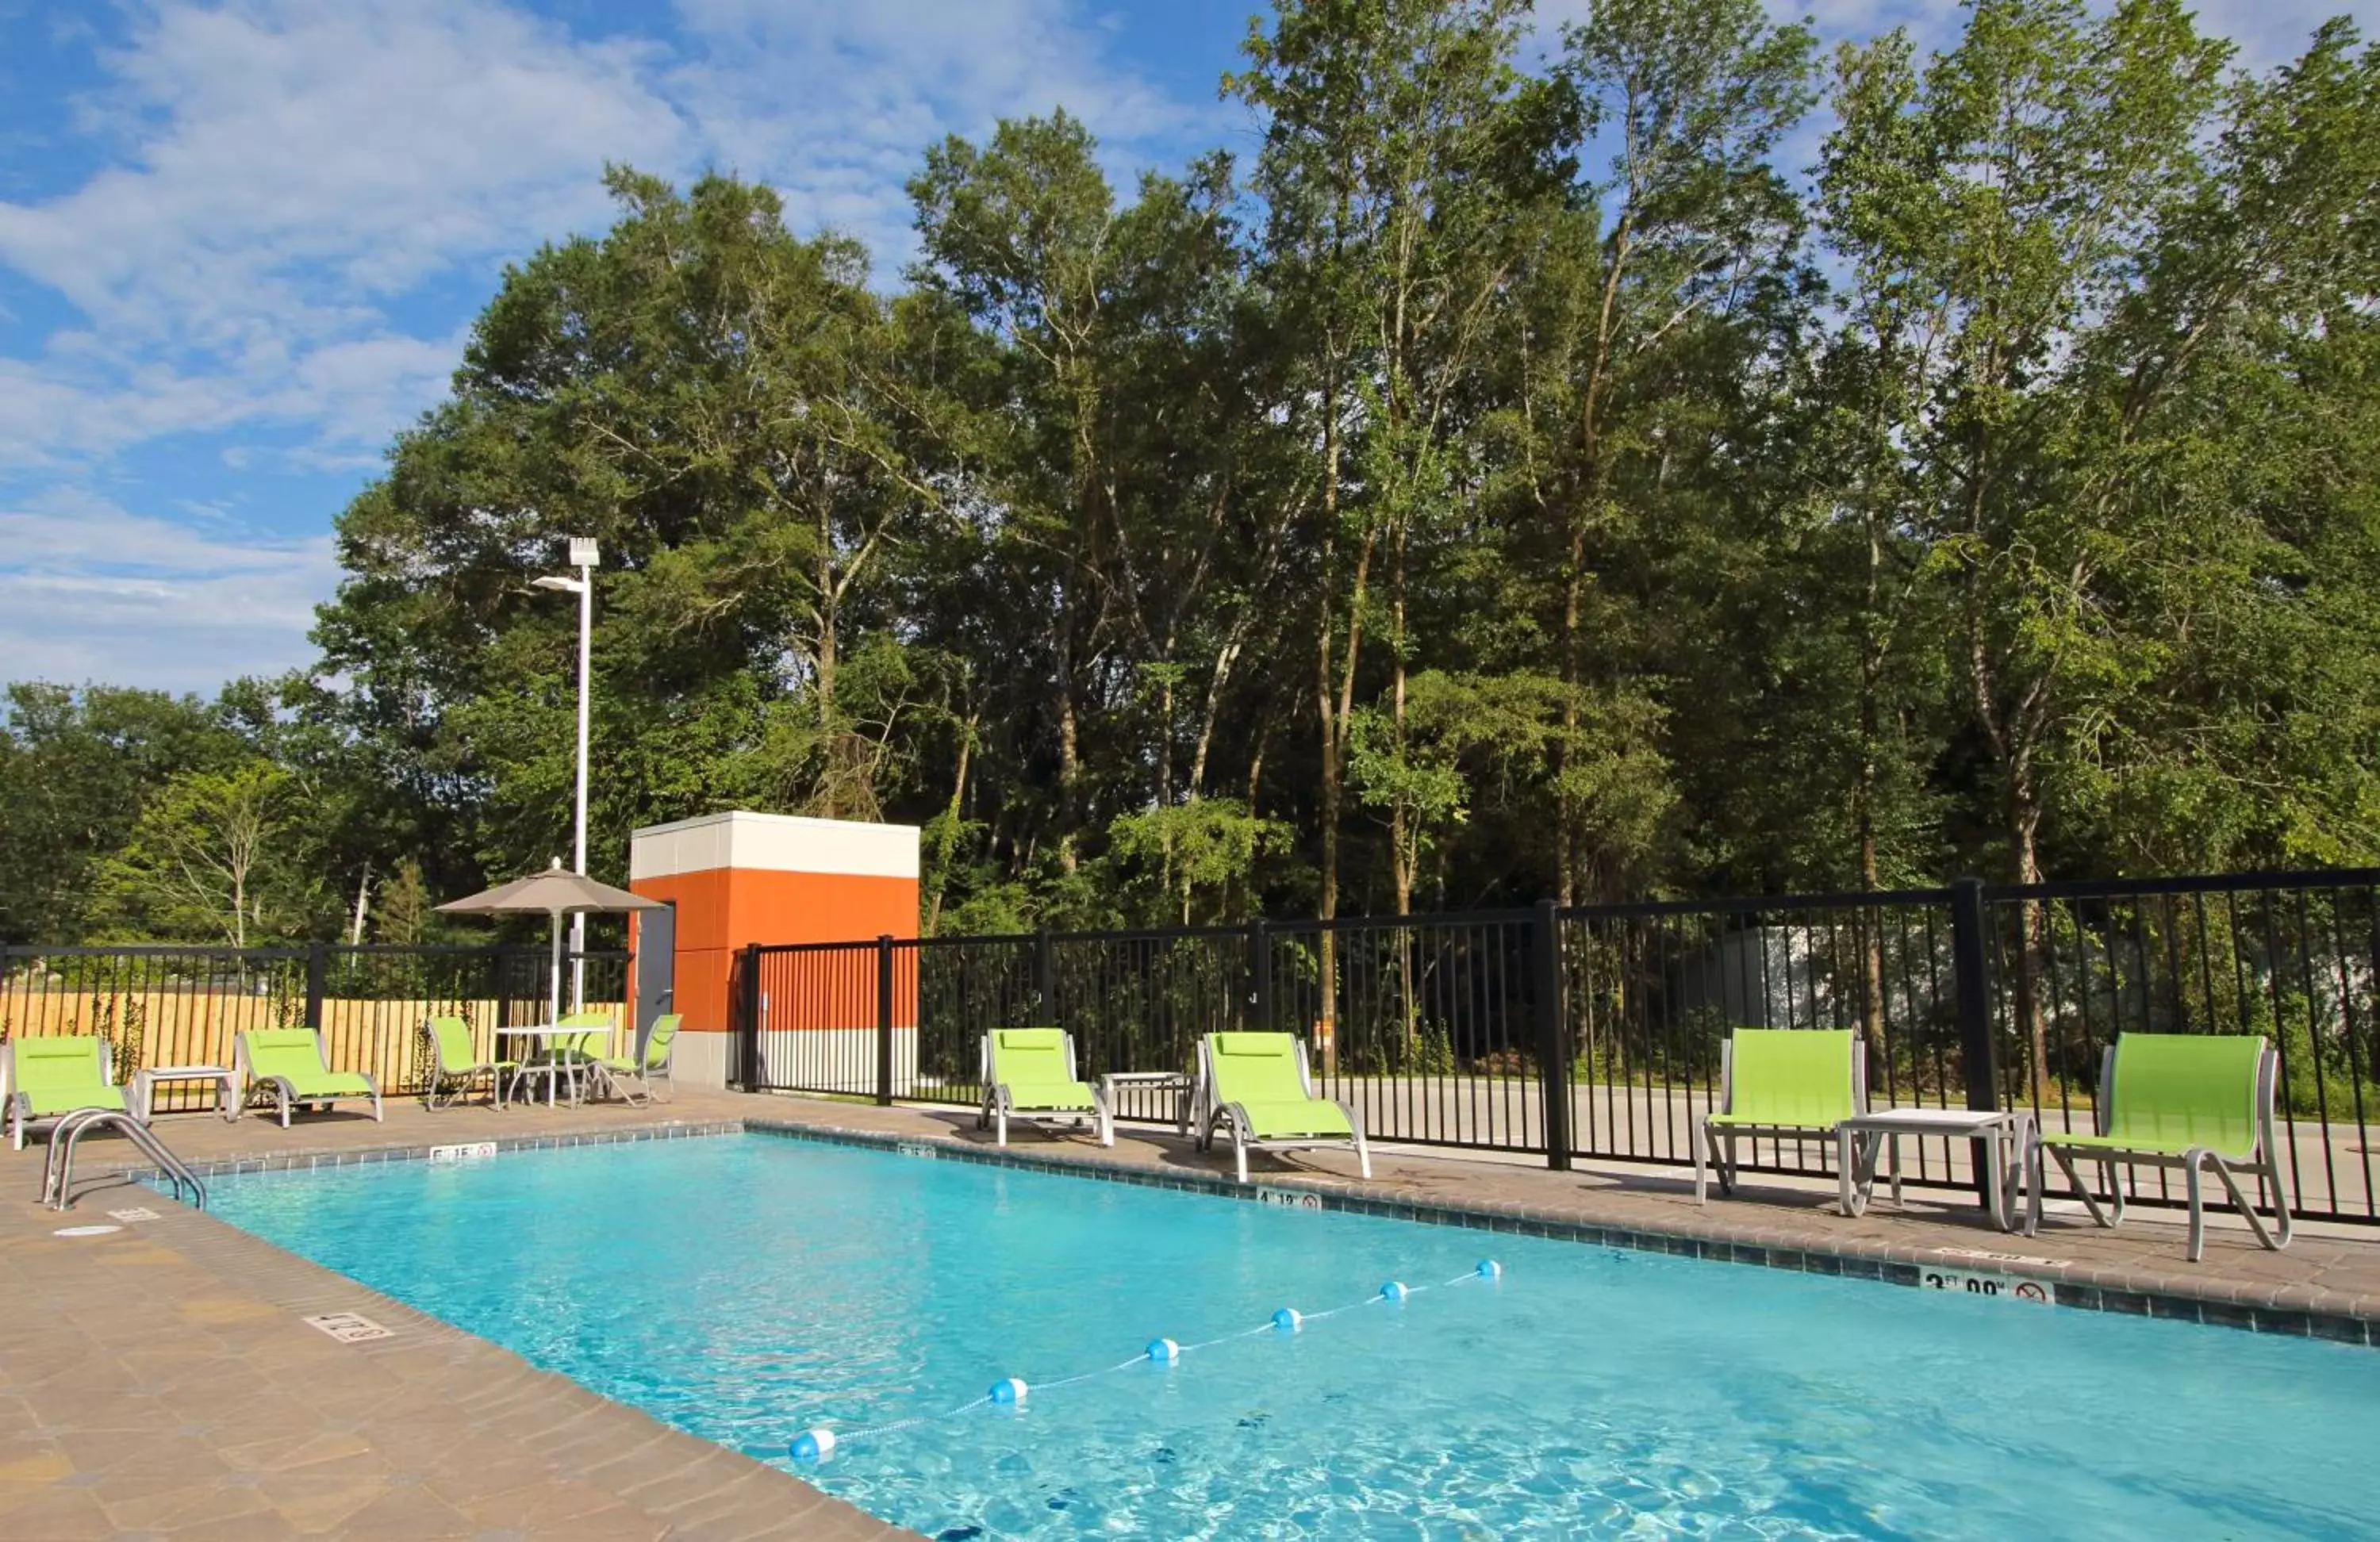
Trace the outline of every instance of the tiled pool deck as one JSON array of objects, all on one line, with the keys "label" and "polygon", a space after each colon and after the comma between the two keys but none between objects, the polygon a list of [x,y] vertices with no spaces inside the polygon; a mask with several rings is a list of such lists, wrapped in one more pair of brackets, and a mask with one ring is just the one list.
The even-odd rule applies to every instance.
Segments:
[{"label": "tiled pool deck", "polygon": [[[30,1147],[0,1170],[0,1537],[70,1542],[85,1537],[575,1538],[888,1537],[905,1536],[781,1472],[683,1434],[220,1222],[136,1188],[90,1187],[66,1218],[37,1208],[41,1154]],[[2380,1344],[2380,1235],[2316,1228],[2276,1256],[2228,1223],[2212,1227],[2204,1263],[2184,1261],[2180,1227],[2154,1215],[2112,1233],[2053,1214],[2037,1238],[2003,1237],[1954,1196],[1912,1193],[1911,1209],[1847,1219],[1833,1212],[1831,1190],[1754,1179],[1741,1197],[1695,1208],[1684,1174],[1631,1170],[1550,1173],[1534,1165],[1378,1151],[1368,1184],[1339,1153],[1251,1162],[1258,1184],[1320,1195],[1326,1204],[1769,1265],[1913,1282],[1928,1266],[2050,1281],[2060,1303]],[[687,1136],[765,1124],[832,1138],[927,1144],[937,1155],[1026,1162],[1129,1182],[1229,1189],[1228,1168],[1170,1136],[1121,1131],[1116,1147],[1015,1130],[1003,1156],[961,1113],[689,1091],[665,1108],[441,1111],[392,1103],[385,1125],[351,1116],[306,1119],[290,1131],[252,1116],[233,1125],[196,1114],[160,1121],[165,1140],[201,1171],[421,1157],[432,1144],[553,1142]],[[341,1344],[302,1319],[356,1312],[392,1330],[388,1339]],[[56,1237],[63,1224],[115,1224],[108,1211],[139,1207],[156,1213],[98,1237]],[[87,1175],[124,1163],[130,1148],[94,1137],[81,1153]]]}]

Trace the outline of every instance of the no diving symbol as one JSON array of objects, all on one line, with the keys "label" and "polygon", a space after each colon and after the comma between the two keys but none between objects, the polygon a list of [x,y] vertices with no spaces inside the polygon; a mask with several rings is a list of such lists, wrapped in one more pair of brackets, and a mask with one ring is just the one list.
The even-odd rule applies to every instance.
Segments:
[{"label": "no diving symbol", "polygon": [[2018,1299],[2046,1305],[2051,1302],[2049,1287],[2043,1283],[2032,1281],[2022,1281],[2015,1285],[2013,1293]]}]

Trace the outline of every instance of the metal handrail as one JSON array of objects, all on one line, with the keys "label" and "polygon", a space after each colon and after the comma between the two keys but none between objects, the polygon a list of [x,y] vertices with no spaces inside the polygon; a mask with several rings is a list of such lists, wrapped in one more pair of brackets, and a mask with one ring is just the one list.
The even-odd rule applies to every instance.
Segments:
[{"label": "metal handrail", "polygon": [[71,1111],[55,1124],[48,1146],[41,1203],[60,1212],[71,1207],[71,1170],[77,1144],[86,1131],[106,1125],[117,1128],[166,1175],[177,1201],[183,1198],[186,1184],[193,1208],[205,1209],[207,1194],[200,1178],[143,1123],[125,1111],[90,1108]]}]

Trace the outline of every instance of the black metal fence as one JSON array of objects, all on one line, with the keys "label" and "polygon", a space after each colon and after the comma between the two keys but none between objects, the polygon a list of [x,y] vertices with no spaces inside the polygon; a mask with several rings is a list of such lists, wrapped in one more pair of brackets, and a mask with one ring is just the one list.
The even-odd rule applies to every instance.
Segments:
[{"label": "black metal fence", "polygon": [[[2314,1219],[2376,1220],[2374,1119],[2380,1119],[2380,869],[2016,887],[1965,880],[1945,889],[1257,924],[1243,928],[1061,933],[751,947],[741,954],[730,1079],[746,1087],[969,1105],[980,1100],[978,1041],[993,1026],[1053,1024],[1074,1034],[1085,1073],[1191,1070],[1200,1035],[1233,1028],[1287,1029],[1306,1037],[1327,1092],[1354,1106],[1374,1140],[1535,1153],[1560,1169],[1578,1157],[1671,1166],[1692,1161],[1693,1127],[1717,1100],[1721,1046],[1734,1026],[1847,1028],[1863,1035],[1876,1106],[2031,1107],[2047,1128],[2090,1128],[2101,1053],[2119,1031],[2263,1033],[2282,1053],[2281,1125],[2294,1207]],[[1964,1142],[1910,1142],[1912,1182],[1964,1187],[1976,1181]],[[1830,1174],[1831,1142],[1762,1141],[1745,1165],[1779,1173]],[[1120,1118],[1170,1120],[1166,1094],[1126,1087]],[[2138,1198],[2164,1199],[2161,1175],[2149,1175]]]},{"label": "black metal fence", "polygon": [[[0,1038],[65,1034],[95,1034],[112,1043],[118,1083],[143,1068],[200,1064],[230,1066],[237,1035],[250,1029],[303,1025],[322,1029],[334,1069],[370,1073],[386,1096],[422,1091],[431,1069],[419,1025],[431,1014],[458,1015],[472,1026],[485,1053],[497,1028],[546,1021],[552,959],[547,947],[315,946],[250,949],[165,946],[56,947],[0,946]],[[628,956],[624,951],[591,951],[565,956],[565,997],[577,987],[589,1006],[624,1006]],[[213,1089],[188,1084],[166,1084],[158,1092],[158,1112],[203,1104]]]}]

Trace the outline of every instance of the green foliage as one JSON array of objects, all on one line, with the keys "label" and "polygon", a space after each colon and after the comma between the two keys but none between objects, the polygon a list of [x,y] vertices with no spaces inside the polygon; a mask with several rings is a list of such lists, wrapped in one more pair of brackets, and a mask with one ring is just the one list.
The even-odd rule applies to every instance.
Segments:
[{"label": "green foliage", "polygon": [[1188,925],[1245,915],[1255,869],[1260,859],[1285,848],[1289,832],[1281,823],[1252,816],[1243,806],[1230,799],[1211,799],[1122,815],[1109,825],[1105,866],[1121,894],[1139,898],[1156,918]]},{"label": "green foliage", "polygon": [[[451,385],[338,520],[341,580],[305,675],[228,685],[218,702],[19,684],[0,726],[0,939],[332,937],[372,883],[376,938],[429,937],[431,904],[568,852],[575,744],[576,605],[531,588],[570,534],[600,540],[593,631],[591,860],[615,878],[634,827],[732,807],[922,825],[925,926],[941,932],[1921,882],[1974,870],[2023,879],[2380,860],[2380,53],[2337,21],[2284,68],[2240,73],[2176,0],[1978,0],[1938,55],[1895,30],[1818,57],[1812,32],[1748,0],[1597,0],[1550,41],[1517,0],[1275,0],[1225,87],[1253,114],[1254,148],[1120,186],[1086,125],[1062,109],[931,146],[911,182],[917,261],[886,283],[844,237],[795,235],[770,188],[722,174],[680,188],[615,166],[612,227],[525,254],[495,285]],[[1379,1055],[1430,1053],[1426,1023],[1381,1024]],[[251,882],[228,877],[237,810],[257,829]],[[1806,177],[1796,148],[1821,96],[1828,131]],[[2025,949],[2065,947],[2055,917],[2034,914]],[[1590,1055],[1615,1075],[1636,1050],[1598,1041]]]},{"label": "green foliage", "polygon": [[308,847],[312,835],[302,816],[302,790],[289,771],[260,758],[223,771],[186,771],[168,780],[147,802],[121,847],[102,864],[95,877],[100,922],[110,936],[126,939],[203,941],[240,948],[300,933],[319,894],[319,880]]},{"label": "green foliage", "polygon": [[150,794],[180,773],[219,767],[238,757],[239,741],[202,702],[153,692],[21,683],[8,686],[0,718],[0,940],[15,942],[81,941],[93,926],[94,868],[128,839]]}]

